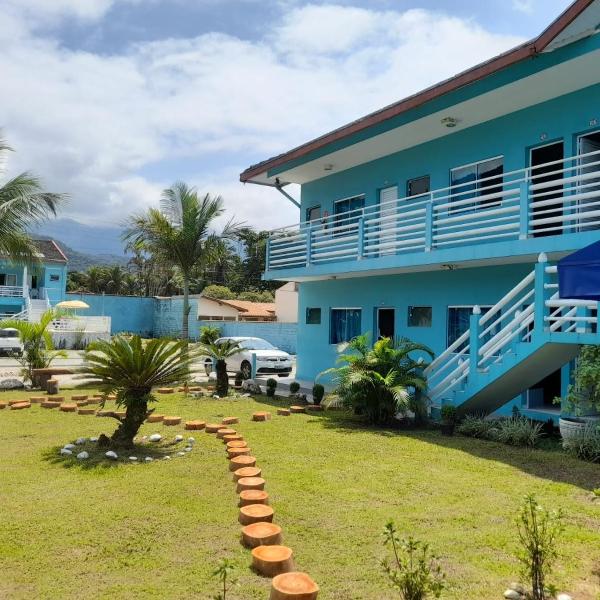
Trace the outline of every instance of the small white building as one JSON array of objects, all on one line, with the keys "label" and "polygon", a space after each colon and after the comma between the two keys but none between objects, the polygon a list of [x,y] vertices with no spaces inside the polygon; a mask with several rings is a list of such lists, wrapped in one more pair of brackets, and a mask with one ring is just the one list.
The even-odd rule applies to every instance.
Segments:
[{"label": "small white building", "polygon": [[298,286],[297,282],[289,282],[284,285],[275,291],[275,309],[276,317],[278,322],[293,323],[298,323]]}]

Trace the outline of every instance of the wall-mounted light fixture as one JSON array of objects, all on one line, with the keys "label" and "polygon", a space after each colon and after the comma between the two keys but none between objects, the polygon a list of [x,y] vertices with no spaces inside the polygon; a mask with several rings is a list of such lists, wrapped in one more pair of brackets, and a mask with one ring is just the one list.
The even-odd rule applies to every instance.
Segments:
[{"label": "wall-mounted light fixture", "polygon": [[540,136],[540,140],[543,141],[547,139],[548,138],[548,134],[544,132]]},{"label": "wall-mounted light fixture", "polygon": [[330,163],[326,163],[323,167],[324,171],[328,172],[333,170],[334,166],[334,165]]},{"label": "wall-mounted light fixture", "polygon": [[594,127],[598,125],[598,119],[596,118],[592,118],[591,120],[590,118],[589,125],[590,127]]},{"label": "wall-mounted light fixture", "polygon": [[453,117],[448,116],[450,117],[445,117],[441,119],[441,124],[448,128],[452,128],[456,127],[459,122],[459,120]]}]

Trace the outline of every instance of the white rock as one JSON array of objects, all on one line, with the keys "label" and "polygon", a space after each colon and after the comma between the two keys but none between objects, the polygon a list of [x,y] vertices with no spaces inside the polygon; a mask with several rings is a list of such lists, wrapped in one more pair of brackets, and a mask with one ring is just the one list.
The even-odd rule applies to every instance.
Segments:
[{"label": "white rock", "polygon": [[98,441],[98,437],[90,437],[90,442],[96,442]]},{"label": "white rock", "polygon": [[73,454],[71,450],[67,448],[63,448],[60,450],[60,454],[63,455],[71,455]]},{"label": "white rock", "polygon": [[86,443],[87,439],[88,438],[78,438],[75,443],[75,444],[80,445]]},{"label": "white rock", "polygon": [[68,443],[70,444],[65,444],[63,448],[66,449],[71,450],[75,449],[75,446],[76,445]]},{"label": "white rock", "polygon": [[192,447],[188,446],[189,447],[185,447],[184,450],[186,452],[190,452],[192,451]]},{"label": "white rock", "polygon": [[189,437],[187,441],[188,441],[189,444],[193,445],[195,442],[196,441],[194,437]]},{"label": "white rock", "polygon": [[130,461],[134,462],[138,460],[139,459],[135,456],[130,456],[129,459]]},{"label": "white rock", "polygon": [[160,434],[156,433],[149,436],[149,440],[152,442],[159,442],[162,438],[162,436]]},{"label": "white rock", "polygon": [[178,451],[177,456],[185,456],[185,452],[179,452]]},{"label": "white rock", "polygon": [[526,589],[523,585],[519,583],[514,582],[509,585],[509,589],[510,589],[519,593],[523,595],[526,593]]},{"label": "white rock", "polygon": [[80,460],[84,460],[89,458],[89,453],[85,451],[78,453],[76,457]]},{"label": "white rock", "polygon": [[220,396],[216,394],[213,394],[212,397],[216,399],[220,399]]},{"label": "white rock", "polygon": [[565,593],[562,593],[557,596],[557,600],[572,600],[572,597],[569,595]]},{"label": "white rock", "polygon": [[145,457],[145,462],[152,462],[154,459],[151,457]]},{"label": "white rock", "polygon": [[170,460],[171,457],[168,455],[167,455],[163,457],[163,460]]},{"label": "white rock", "polygon": [[113,451],[107,451],[105,454],[106,457],[111,459],[114,460],[118,459],[118,455]]},{"label": "white rock", "polygon": [[176,435],[174,439],[175,439],[175,442],[180,442],[184,440],[182,439],[184,439],[182,435]]},{"label": "white rock", "polygon": [[244,393],[243,395],[242,393],[242,397],[249,397],[252,395],[248,393]]},{"label": "white rock", "polygon": [[521,596],[523,596],[518,592],[516,591],[511,589],[507,589],[504,593],[504,598],[508,600],[521,600]]}]

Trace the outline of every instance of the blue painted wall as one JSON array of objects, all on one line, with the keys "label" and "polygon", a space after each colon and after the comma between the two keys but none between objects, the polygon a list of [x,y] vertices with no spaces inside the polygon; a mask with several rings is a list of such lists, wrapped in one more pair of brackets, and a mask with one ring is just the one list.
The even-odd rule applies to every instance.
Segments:
[{"label": "blue painted wall", "polygon": [[266,340],[278,348],[291,354],[296,354],[297,348],[297,337],[298,327],[296,323],[260,322],[244,322],[242,321],[234,322],[197,321],[199,328],[206,326],[219,327],[221,331],[221,336],[237,336],[258,337]]},{"label": "blue painted wall", "polygon": [[111,333],[129,332],[139,334],[147,337],[152,335],[154,330],[154,298],[119,296],[110,295],[70,293],[66,295],[68,300],[80,299],[90,305],[90,309],[80,313],[84,315],[87,314],[91,316],[111,316]]},{"label": "blue painted wall", "polygon": [[[154,335],[158,337],[167,336],[179,336],[181,333],[183,317],[183,299],[180,297],[172,298],[159,298],[155,299],[154,308]],[[189,336],[192,339],[197,339],[199,328],[195,317],[198,313],[197,300],[190,297]]]}]

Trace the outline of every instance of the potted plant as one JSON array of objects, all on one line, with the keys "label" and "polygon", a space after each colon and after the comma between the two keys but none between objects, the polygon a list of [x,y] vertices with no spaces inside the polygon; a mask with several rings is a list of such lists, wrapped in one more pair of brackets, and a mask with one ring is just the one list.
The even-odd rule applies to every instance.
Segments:
[{"label": "potted plant", "polygon": [[234,381],[234,388],[237,389],[241,389],[244,379],[243,373],[241,371],[237,371],[235,374]]},{"label": "potted plant", "polygon": [[290,393],[290,397],[295,398],[297,395],[300,389],[300,385],[298,382],[294,381],[295,382],[290,383],[289,388]]},{"label": "potted plant", "polygon": [[266,384],[266,393],[268,397],[274,397],[277,386],[277,380],[273,379],[274,378],[268,378]]},{"label": "potted plant", "polygon": [[313,401],[315,405],[320,406],[322,400],[324,396],[325,390],[323,385],[316,383],[312,389],[312,393]]},{"label": "potted plant", "polygon": [[444,435],[452,436],[455,430],[457,414],[457,410],[455,406],[448,404],[441,406],[441,430]]},{"label": "potted plant", "polygon": [[[571,414],[560,417],[559,423],[560,433],[564,440],[569,439],[591,425],[600,422],[600,346],[587,345],[583,347],[577,360],[573,376],[573,384],[569,386],[565,400],[567,408]],[[560,403],[562,399],[558,398],[556,402]]]}]

